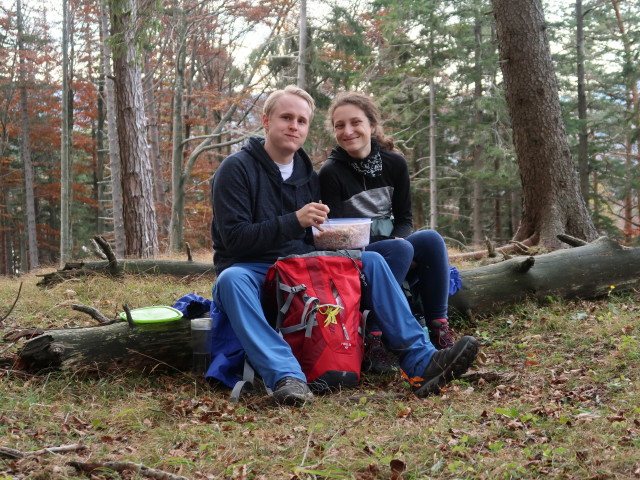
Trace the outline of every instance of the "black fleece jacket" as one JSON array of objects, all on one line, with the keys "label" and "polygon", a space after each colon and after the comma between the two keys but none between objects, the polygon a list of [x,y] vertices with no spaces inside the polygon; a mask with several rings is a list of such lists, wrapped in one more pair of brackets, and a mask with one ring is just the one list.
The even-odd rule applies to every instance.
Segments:
[{"label": "black fleece jacket", "polygon": [[[362,175],[349,166],[350,162],[354,161],[345,150],[338,146],[332,150],[329,157],[320,170],[321,200],[330,207],[329,218],[393,218],[393,230],[390,237],[405,237],[413,232],[410,183],[406,160],[398,153],[380,150],[382,162],[382,171],[380,176],[373,178]],[[372,237],[371,242],[389,237]]]},{"label": "black fleece jacket", "polygon": [[217,273],[236,263],[273,263],[281,256],[307,253],[314,250],[311,229],[305,229],[299,224],[295,212],[308,203],[319,200],[319,182],[308,155],[301,149],[295,154],[293,174],[284,182],[277,166],[264,149],[264,138],[251,137],[240,151],[227,157],[217,169],[211,185],[213,210],[213,219],[211,229],[214,251],[214,263]]}]

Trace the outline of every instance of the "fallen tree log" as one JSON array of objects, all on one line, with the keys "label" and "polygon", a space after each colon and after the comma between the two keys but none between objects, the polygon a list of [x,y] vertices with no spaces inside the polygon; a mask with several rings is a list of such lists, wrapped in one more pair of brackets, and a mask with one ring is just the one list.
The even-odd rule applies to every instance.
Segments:
[{"label": "fallen tree log", "polygon": [[450,298],[450,313],[472,318],[476,315],[486,315],[500,308],[519,303],[528,299],[541,300],[549,297],[571,299],[589,299],[598,298],[609,294],[613,287],[618,292],[629,291],[640,287],[640,248],[625,248],[611,240],[603,237],[591,243],[574,248],[559,250],[550,253],[535,256],[517,257],[493,265],[461,270],[462,289]]},{"label": "fallen tree log", "polygon": [[190,369],[192,359],[190,321],[182,319],[160,325],[138,326],[132,327],[125,321],[89,327],[45,330],[42,334],[27,341],[18,353],[12,368],[25,371],[39,371],[45,369],[59,369],[65,371],[85,371],[89,373],[98,372],[102,373],[131,370],[135,371],[170,370],[184,371]]},{"label": "fallen tree log", "polygon": [[126,274],[163,274],[179,276],[211,275],[213,281],[215,274],[213,263],[207,263],[191,261],[156,260],[126,260],[118,260],[117,266],[113,268],[109,261],[75,262],[65,264],[63,269],[40,275],[43,279],[38,282],[38,286],[51,286],[70,278],[75,278],[98,274],[104,274],[114,276]]},{"label": "fallen tree log", "polygon": [[[625,248],[604,237],[586,245],[535,256],[516,257],[494,265],[460,270],[463,288],[450,298],[450,314],[472,319],[478,315],[489,315],[498,309],[531,299],[543,300],[549,297],[591,299],[607,296],[614,286],[616,293],[640,288],[640,248]],[[74,329],[48,330],[27,341],[19,353],[14,368],[30,371],[52,368],[67,370],[93,369],[98,371],[168,369],[189,370],[191,360],[189,321],[181,320],[163,326],[149,327],[132,327],[126,322]],[[126,273],[153,272],[152,261],[130,261],[139,264],[136,268],[124,269]],[[190,267],[194,262],[181,262],[180,275],[197,274]]]}]

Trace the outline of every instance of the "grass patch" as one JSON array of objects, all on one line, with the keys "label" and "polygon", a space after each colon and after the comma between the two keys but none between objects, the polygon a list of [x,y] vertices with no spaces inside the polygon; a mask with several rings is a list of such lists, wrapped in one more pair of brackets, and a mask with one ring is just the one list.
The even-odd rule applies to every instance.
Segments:
[{"label": "grass patch", "polygon": [[[566,302],[554,298],[542,305],[527,303],[474,323],[457,325],[458,334],[474,334],[482,343],[482,364],[477,368],[513,376],[454,381],[441,396],[424,399],[414,398],[401,378],[364,377],[359,389],[321,397],[313,404],[300,408],[275,408],[267,396],[250,396],[238,404],[228,403],[228,391],[212,389],[188,373],[143,375],[134,373],[88,377],[62,371],[28,375],[12,371],[8,364],[0,372],[0,446],[25,452],[62,445],[82,443],[86,450],[13,459],[0,454],[0,479],[59,479],[88,478],[66,464],[70,461],[130,461],[190,478],[268,479],[285,478],[311,479],[446,478],[482,479],[539,478],[640,478],[640,436],[639,295],[611,295],[600,302]],[[188,292],[210,297],[212,278],[182,280],[171,277],[126,277],[116,281],[101,277],[70,281],[47,289],[35,286],[39,278],[29,275],[19,279],[0,279],[0,302],[5,314],[23,281],[22,295],[11,315],[0,326],[1,335],[25,328],[69,328],[95,324],[88,316],[70,309],[73,303],[93,306],[112,318],[127,304],[132,308],[157,304],[169,304]],[[0,344],[0,357],[11,357],[23,342]],[[93,478],[118,478],[105,472],[93,474]],[[124,478],[143,478],[133,472]]]}]

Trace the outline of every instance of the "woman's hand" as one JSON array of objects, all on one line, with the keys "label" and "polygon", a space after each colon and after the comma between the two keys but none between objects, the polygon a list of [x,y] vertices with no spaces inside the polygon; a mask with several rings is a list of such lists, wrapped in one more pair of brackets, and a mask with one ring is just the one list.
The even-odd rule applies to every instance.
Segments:
[{"label": "woman's hand", "polygon": [[322,231],[320,225],[326,221],[329,212],[329,208],[326,204],[312,202],[306,205],[296,212],[297,219],[302,227],[305,228],[313,226]]}]

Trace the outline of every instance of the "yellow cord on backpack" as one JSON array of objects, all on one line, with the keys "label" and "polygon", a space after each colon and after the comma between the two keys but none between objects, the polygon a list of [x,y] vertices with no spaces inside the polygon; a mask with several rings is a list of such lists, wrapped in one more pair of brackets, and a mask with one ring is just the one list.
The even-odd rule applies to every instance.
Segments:
[{"label": "yellow cord on backpack", "polygon": [[331,324],[337,324],[337,316],[340,311],[343,307],[339,305],[324,304],[317,307],[317,310],[320,314],[325,316],[324,323],[324,327],[328,327]]}]

